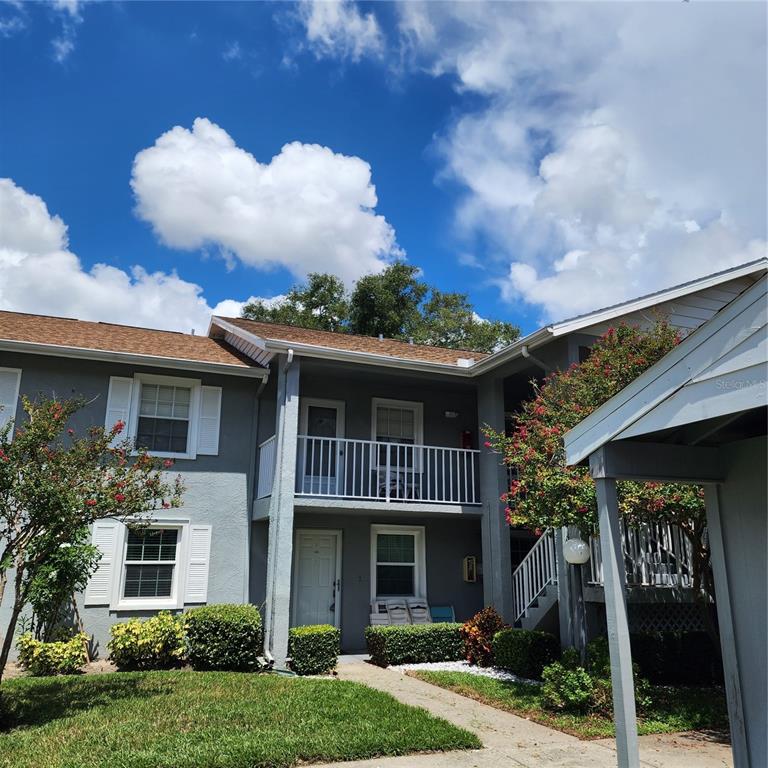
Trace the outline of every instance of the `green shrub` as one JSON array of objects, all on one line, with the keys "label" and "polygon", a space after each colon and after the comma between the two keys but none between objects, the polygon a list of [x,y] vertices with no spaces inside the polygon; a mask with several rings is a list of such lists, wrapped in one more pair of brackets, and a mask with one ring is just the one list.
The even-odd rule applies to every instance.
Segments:
[{"label": "green shrub", "polygon": [[288,649],[291,669],[299,675],[314,675],[323,674],[331,671],[335,668],[340,650],[340,630],[330,625],[313,625],[293,628],[289,630],[289,645]]},{"label": "green shrub", "polygon": [[188,660],[195,670],[205,670],[258,671],[260,667],[259,658],[262,654],[263,638],[261,616],[257,607],[250,604],[222,604],[205,606],[191,610],[185,616]]},{"label": "green shrub", "polygon": [[184,630],[184,622],[182,617],[170,615],[166,610],[151,618],[144,620],[133,618],[128,621],[114,624],[110,629],[111,638],[108,644],[111,659],[119,669],[132,670],[165,669],[179,666],[183,663],[185,655]]},{"label": "green shrub", "polygon": [[80,633],[65,641],[55,642],[45,642],[35,639],[32,634],[28,633],[19,637],[16,644],[20,665],[34,676],[45,676],[63,674],[74,674],[87,662],[86,647],[89,637],[84,633]]},{"label": "green shrub", "polygon": [[400,664],[463,660],[465,652],[464,641],[461,634],[461,623],[432,623],[417,625],[405,625],[371,626],[366,629],[366,639],[368,651],[374,663],[383,667]]},{"label": "green shrub", "polygon": [[542,690],[542,695],[545,706],[556,711],[584,712],[591,707],[594,690],[594,683],[587,671],[581,667],[570,669],[559,662],[555,662],[544,668],[542,675],[543,683]]},{"label": "green shrub", "polygon": [[517,629],[504,629],[496,634],[493,639],[493,652],[495,665],[523,678],[534,679],[541,679],[543,669],[558,658],[560,649],[558,639],[553,635],[546,632]]},{"label": "green shrub", "polygon": [[491,666],[493,662],[493,637],[506,626],[503,620],[494,608],[488,607],[483,609],[462,625],[461,633],[465,642],[466,659],[471,663],[483,667]]}]

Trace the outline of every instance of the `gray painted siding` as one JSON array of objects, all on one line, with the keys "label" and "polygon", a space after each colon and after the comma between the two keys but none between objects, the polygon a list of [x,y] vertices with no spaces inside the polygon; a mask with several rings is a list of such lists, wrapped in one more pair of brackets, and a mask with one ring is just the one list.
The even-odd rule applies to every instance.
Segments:
[{"label": "gray painted siding", "polygon": [[738,663],[750,765],[755,767],[768,765],[768,750],[766,724],[768,717],[766,682],[768,678],[768,647],[766,643],[766,630],[768,623],[766,585],[768,581],[766,554],[768,547],[768,499],[766,492],[766,469],[768,458],[765,438],[761,437],[720,447],[729,467],[727,482],[721,485],[720,496],[722,533]]},{"label": "gray painted siding", "polygon": [[[219,449],[219,456],[201,456],[195,460],[179,460],[172,471],[181,473],[187,489],[184,495],[184,506],[163,516],[212,525],[211,553],[207,602],[240,602],[248,599],[248,551],[249,511],[252,494],[253,440],[256,390],[260,382],[246,379],[205,374],[199,375],[186,371],[179,376],[200,378],[204,385],[223,387]],[[20,393],[31,396],[56,394],[60,399],[81,395],[93,402],[73,417],[73,425],[78,431],[104,423],[107,397],[110,376],[131,376],[136,372],[172,375],[174,371],[107,363],[32,355],[2,353],[0,365],[22,369]],[[79,602],[87,631],[93,634],[97,652],[104,654],[111,624],[140,613],[134,612],[112,612],[105,606],[83,608],[81,598]],[[8,610],[8,597],[0,610],[0,622],[7,620]],[[16,418],[22,416],[20,406]]]},{"label": "gray painted siding", "polygon": [[[474,383],[464,384],[426,376],[417,377],[376,370],[365,371],[341,364],[327,366],[304,359],[302,363],[300,398],[319,398],[345,401],[345,437],[370,440],[372,423],[372,399],[377,397],[422,402],[424,406],[424,443],[429,445],[461,448],[461,433],[465,430],[472,431],[475,449],[478,445],[477,403]],[[444,416],[445,411],[458,411],[459,417],[452,420]]]},{"label": "gray painted siding", "polygon": [[441,518],[389,517],[383,518],[364,513],[341,515],[310,514],[297,512],[295,518],[295,528],[342,530],[342,647],[347,653],[365,648],[364,631],[369,622],[370,604],[370,530],[372,524],[405,525],[420,525],[425,527],[427,599],[431,605],[453,605],[458,621],[466,620],[483,607],[483,589],[481,581],[470,583],[463,582],[462,559],[469,554],[481,559],[480,520],[458,520]]}]

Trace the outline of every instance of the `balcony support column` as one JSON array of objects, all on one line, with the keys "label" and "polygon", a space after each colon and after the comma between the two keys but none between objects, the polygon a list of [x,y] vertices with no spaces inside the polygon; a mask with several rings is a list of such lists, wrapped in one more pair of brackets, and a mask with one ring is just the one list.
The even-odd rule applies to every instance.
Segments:
[{"label": "balcony support column", "polygon": [[291,579],[293,556],[293,529],[297,447],[298,443],[300,360],[289,362],[282,355],[278,363],[276,435],[277,439],[275,475],[270,503],[265,614],[265,649],[274,657],[276,668],[284,668],[288,650],[288,632],[290,624]]},{"label": "balcony support column", "polygon": [[[486,606],[492,606],[500,613],[504,620],[511,623],[514,617],[510,544],[510,530],[505,518],[504,505],[499,498],[507,491],[507,473],[500,456],[482,447],[479,459],[480,495],[483,508],[481,523],[484,602]],[[478,421],[481,431],[485,424],[501,434],[504,430],[504,391],[502,378],[485,377],[480,381],[478,389]],[[480,433],[480,446],[484,444],[486,438]]]}]

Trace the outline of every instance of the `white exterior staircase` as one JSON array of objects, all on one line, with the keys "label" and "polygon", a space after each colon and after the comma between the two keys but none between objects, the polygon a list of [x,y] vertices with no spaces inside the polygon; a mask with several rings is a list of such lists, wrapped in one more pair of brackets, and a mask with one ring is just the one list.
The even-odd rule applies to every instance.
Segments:
[{"label": "white exterior staircase", "polygon": [[[620,521],[628,587],[687,588],[692,584],[691,550],[689,541],[678,527],[667,523],[642,524],[633,528]],[[558,601],[558,575],[555,531],[546,529],[512,575],[514,610],[513,624],[524,629],[536,629]],[[591,536],[589,542],[591,557],[587,568],[587,584],[599,588],[603,586],[602,561],[598,536]]]}]

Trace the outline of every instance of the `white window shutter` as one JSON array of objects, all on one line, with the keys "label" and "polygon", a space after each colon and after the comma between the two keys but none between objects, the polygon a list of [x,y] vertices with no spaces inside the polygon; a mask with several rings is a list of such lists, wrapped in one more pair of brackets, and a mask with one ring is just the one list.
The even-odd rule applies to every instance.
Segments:
[{"label": "white window shutter", "polygon": [[184,603],[207,603],[207,592],[210,556],[211,537],[212,527],[208,525],[189,525],[189,532],[190,540],[188,549],[189,555],[186,577]]},{"label": "white window shutter", "polygon": [[222,393],[221,387],[202,386],[201,390],[197,448],[197,454],[206,455],[218,455],[219,444],[220,416]]},{"label": "white window shutter", "polygon": [[112,376],[110,380],[105,419],[105,427],[107,431],[111,430],[118,421],[123,421],[126,426],[123,432],[114,439],[113,445],[125,439],[126,432],[128,428],[134,382],[132,378],[116,377]]},{"label": "white window shutter", "polygon": [[[18,402],[21,373],[21,369],[12,369],[6,368],[0,370],[0,429],[6,426],[8,422],[15,418]],[[12,432],[8,437],[12,437]]]},{"label": "white window shutter", "polygon": [[111,601],[113,589],[113,584],[117,570],[117,542],[120,523],[113,520],[100,520],[93,523],[92,542],[99,550],[101,555],[97,568],[88,583],[85,592],[84,605],[108,605]]}]

